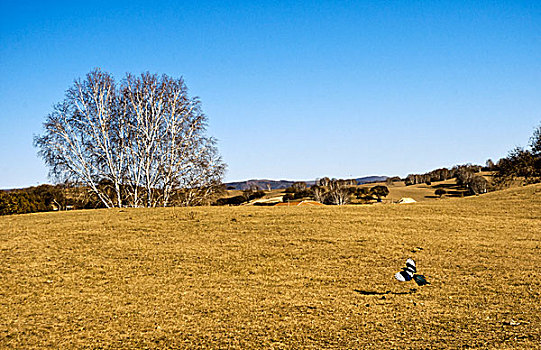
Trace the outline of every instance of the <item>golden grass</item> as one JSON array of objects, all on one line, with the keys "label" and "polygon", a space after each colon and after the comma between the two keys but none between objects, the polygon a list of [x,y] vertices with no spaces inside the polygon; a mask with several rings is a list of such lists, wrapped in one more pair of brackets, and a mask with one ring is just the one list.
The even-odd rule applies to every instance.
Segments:
[{"label": "golden grass", "polygon": [[458,192],[463,192],[467,195],[466,190],[461,189],[459,190],[456,185],[456,179],[449,179],[449,180],[434,182],[430,185],[426,185],[425,183],[407,186],[402,182],[395,182],[390,185],[383,182],[378,183],[364,184],[360,186],[370,188],[378,185],[387,186],[389,193],[386,197],[382,198],[383,202],[388,203],[396,203],[403,197],[412,198],[418,202],[429,201],[439,199],[435,194],[436,189],[443,188],[450,193],[442,197],[442,199],[449,199],[450,196],[454,197],[458,197]]},{"label": "golden grass", "polygon": [[[469,198],[402,205],[327,207],[225,207],[101,210],[34,214],[0,217],[0,347],[5,348],[350,348],[536,348],[541,341],[541,185],[536,185]],[[413,257],[432,285],[423,287],[395,281],[393,277],[408,257]]]}]

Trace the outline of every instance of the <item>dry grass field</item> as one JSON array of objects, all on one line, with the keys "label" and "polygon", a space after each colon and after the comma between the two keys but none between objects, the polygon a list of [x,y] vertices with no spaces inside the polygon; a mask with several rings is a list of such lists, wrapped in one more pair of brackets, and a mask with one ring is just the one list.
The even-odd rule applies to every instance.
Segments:
[{"label": "dry grass field", "polygon": [[[430,201],[407,205],[323,207],[222,207],[97,210],[33,214],[0,217],[0,348],[236,348],[251,349],[329,348],[414,349],[462,348],[533,349],[541,344],[541,185],[535,185],[468,198]],[[432,284],[418,288],[413,282],[399,283],[393,277],[409,257],[416,259],[419,270]]]},{"label": "dry grass field", "polygon": [[[441,198],[460,198],[469,195],[469,191],[462,187],[456,185],[456,179],[454,178],[449,180],[433,182],[429,185],[424,183],[406,186],[403,181],[395,182],[390,185],[384,182],[366,184],[359,186],[369,188],[378,185],[387,186],[389,190],[389,194],[382,200],[385,202],[391,202],[395,203],[404,197],[413,198],[415,201],[420,202],[435,200],[439,200],[438,196],[435,195],[435,191],[440,188],[446,190],[446,194]],[[491,176],[488,172],[483,172],[482,174],[489,182],[493,182]]]},{"label": "dry grass field", "polygon": [[[430,201],[439,199],[435,194],[435,190],[438,188],[442,188],[451,193],[459,192],[453,188],[456,187],[456,179],[451,179],[445,181],[433,182],[432,185],[418,184],[407,186],[402,182],[397,182],[390,185],[383,183],[376,183],[379,185],[387,186],[390,194],[383,199],[384,202],[395,202],[395,203],[404,197],[412,198],[418,202]],[[363,185],[363,187],[371,187],[377,184],[373,184],[371,185]],[[446,195],[442,198],[449,198],[449,195]],[[455,195],[452,197],[459,197]]]}]

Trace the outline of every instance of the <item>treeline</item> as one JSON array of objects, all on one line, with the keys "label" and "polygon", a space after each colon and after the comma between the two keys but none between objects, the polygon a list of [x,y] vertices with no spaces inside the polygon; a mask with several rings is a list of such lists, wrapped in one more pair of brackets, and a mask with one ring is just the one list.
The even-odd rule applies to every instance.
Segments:
[{"label": "treeline", "polygon": [[410,174],[403,180],[407,186],[416,184],[425,183],[429,185],[433,182],[438,181],[442,181],[455,178],[458,185],[463,187],[469,190],[471,194],[478,194],[487,192],[490,185],[486,179],[478,173],[482,171],[491,171],[493,174],[494,186],[499,188],[504,187],[513,182],[517,182],[525,184],[541,183],[541,125],[534,130],[527,147],[517,147],[510,151],[507,156],[498,160],[496,165],[491,159],[487,160],[485,167],[470,164],[454,166],[452,169],[443,168],[434,170],[424,174]]},{"label": "treeline", "polygon": [[375,186],[371,188],[363,187],[358,187],[356,179],[331,179],[325,177],[320,179],[316,180],[316,184],[308,188],[305,182],[296,182],[290,188],[286,189],[286,194],[283,198],[283,202],[305,198],[310,198],[321,203],[329,205],[343,205],[351,203],[353,199],[368,201],[376,199],[381,202],[381,198],[387,196],[390,190],[385,186]]},{"label": "treeline", "polygon": [[527,184],[541,183],[541,125],[535,129],[533,134],[527,147],[517,147],[510,151],[507,157],[500,159],[495,166],[495,181],[498,185],[505,186],[512,182],[517,181]]},{"label": "treeline", "polygon": [[[527,147],[518,147],[510,151],[507,157],[501,159],[495,164],[490,158],[484,166],[468,164],[455,166],[449,169],[441,168],[422,174],[410,174],[403,180],[407,186],[424,183],[429,184],[454,178],[458,186],[465,188],[472,194],[486,193],[490,186],[487,180],[480,175],[480,171],[492,171],[495,186],[505,186],[512,182],[528,184],[541,182],[541,125],[535,129]],[[18,214],[56,210],[99,208],[106,207],[98,195],[87,187],[63,184],[54,186],[44,185],[24,189],[0,191],[0,215]],[[389,193],[387,186],[358,187],[356,179],[332,179],[325,177],[315,181],[315,185],[310,187],[304,182],[296,182],[286,189],[283,198],[284,202],[308,198],[325,204],[334,205],[350,204],[355,199],[367,202],[375,199],[379,201]],[[239,205],[263,197],[266,193],[256,186],[252,186],[237,196],[225,198],[218,198],[226,192],[224,184],[187,188],[177,188],[169,192],[169,205],[185,206],[190,205]],[[112,198],[118,190],[123,194],[124,185],[115,190],[115,183],[103,179],[95,184],[99,192]],[[401,179],[396,177],[386,179],[388,186]],[[441,197],[446,191],[439,188],[435,194]],[[142,187],[138,189],[142,193],[146,190]]]},{"label": "treeline", "polygon": [[[0,190],[0,215],[20,214],[62,210],[107,208],[97,195],[86,187],[74,185],[69,184],[49,185],[43,185],[21,189],[7,190]],[[178,189],[172,192],[170,203],[175,206],[185,206],[186,201],[190,201],[194,205],[210,205],[219,196],[225,194],[225,185],[211,189],[213,195],[201,194],[202,191],[209,191],[209,189],[204,187],[191,189]],[[106,181],[100,181],[97,185],[104,194],[111,190],[111,185]],[[264,196],[264,191],[259,191],[257,195]],[[252,194],[248,199],[250,200],[254,198]],[[196,197],[190,200],[190,196]]]},{"label": "treeline", "polygon": [[218,206],[227,205],[238,205],[260,198],[264,196],[266,193],[257,186],[253,185],[248,188],[242,191],[241,195],[234,196],[232,197],[220,198],[215,201],[214,205],[220,205]]},{"label": "treeline", "polygon": [[[366,202],[374,200],[381,201],[382,197],[386,197],[389,193],[388,187],[379,185],[370,188],[366,187],[358,187],[356,179],[331,179],[326,177],[315,181],[315,185],[310,186],[305,182],[299,181],[294,183],[289,187],[284,190],[285,194],[282,198],[283,202],[295,201],[305,199],[310,199],[328,205],[342,205],[349,204],[356,199]],[[214,205],[240,205],[265,196],[265,192],[255,185],[242,191],[242,194],[231,197],[221,198],[215,201]]]},{"label": "treeline", "polygon": [[[432,182],[443,181],[450,179],[455,178],[458,185],[468,189],[471,194],[477,194],[486,193],[488,190],[489,183],[484,177],[478,174],[483,170],[494,170],[478,165],[467,164],[465,165],[459,165],[455,166],[450,169],[444,168],[437,169],[424,174],[409,174],[404,181],[406,186],[424,183],[430,186]],[[490,160],[487,164],[491,164]]]},{"label": "treeline", "polygon": [[[0,191],[0,215],[20,214],[36,212],[41,212],[57,210],[95,208],[100,206],[101,202],[97,198],[93,198],[76,189],[68,189],[63,185],[40,185],[40,186],[14,190],[8,190]],[[71,190],[71,196],[66,195]]]}]

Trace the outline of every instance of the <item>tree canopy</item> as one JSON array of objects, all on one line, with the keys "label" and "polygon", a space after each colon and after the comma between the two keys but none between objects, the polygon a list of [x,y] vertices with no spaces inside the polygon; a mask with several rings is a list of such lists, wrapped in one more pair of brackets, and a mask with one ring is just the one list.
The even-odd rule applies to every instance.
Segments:
[{"label": "tree canopy", "polygon": [[190,97],[183,79],[144,73],[138,76],[127,74],[120,83],[116,83],[111,74],[97,69],[87,74],[84,80],[76,80],[66,93],[64,100],[54,106],[52,113],[48,115],[44,123],[44,133],[34,139],[41,156],[50,169],[50,177],[61,182],[70,181],[86,186],[95,193],[106,207],[170,205],[173,200],[183,205],[198,204],[220,184],[225,170],[225,165],[218,154],[215,139],[205,136],[207,119],[201,109],[201,103],[198,98]]}]

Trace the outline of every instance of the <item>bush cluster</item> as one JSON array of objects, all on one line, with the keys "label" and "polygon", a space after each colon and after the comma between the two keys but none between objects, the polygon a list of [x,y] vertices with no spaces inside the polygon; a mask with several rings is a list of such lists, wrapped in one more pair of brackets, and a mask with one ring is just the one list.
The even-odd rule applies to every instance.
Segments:
[{"label": "bush cluster", "polygon": [[459,165],[455,166],[450,169],[444,168],[437,169],[424,174],[409,174],[404,181],[406,186],[424,183],[430,186],[432,182],[442,181],[447,180],[452,178],[456,178],[459,173],[464,170],[474,173],[480,172],[482,169],[482,167],[478,165],[466,164],[464,165]]},{"label": "bush cluster", "polygon": [[316,185],[311,187],[312,197],[315,200],[328,205],[341,205],[351,203],[352,198],[362,199],[368,201],[375,198],[380,202],[381,198],[387,196],[389,193],[388,187],[379,185],[371,188],[363,187],[357,187],[356,180],[341,180],[324,178],[316,181]]},{"label": "bush cluster", "polygon": [[234,197],[221,198],[217,199],[214,204],[219,206],[224,205],[238,205],[263,197],[266,193],[262,190],[261,190],[256,186],[251,186],[244,190],[241,195],[233,196]]},{"label": "bush cluster", "polygon": [[239,205],[247,201],[243,195],[239,195],[237,196],[225,198],[221,198],[216,201],[216,205]]},{"label": "bush cluster", "polygon": [[517,147],[509,152],[508,156],[499,160],[495,166],[496,170],[495,179],[497,184],[504,185],[511,181],[519,180],[526,184],[538,183],[541,182],[541,124],[535,130],[530,140],[530,142],[527,148]]},{"label": "bush cluster", "polygon": [[286,194],[284,196],[282,200],[285,202],[305,198],[313,198],[313,190],[307,186],[308,185],[304,182],[295,182],[289,187],[285,189]]},{"label": "bush cluster", "polygon": [[0,215],[19,214],[57,210],[63,210],[69,207],[78,208],[83,208],[94,207],[93,204],[99,203],[89,197],[72,195],[71,197],[66,196],[68,189],[61,185],[54,186],[50,185],[41,185],[39,186],[16,190],[0,191]]}]

